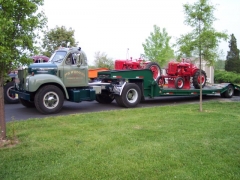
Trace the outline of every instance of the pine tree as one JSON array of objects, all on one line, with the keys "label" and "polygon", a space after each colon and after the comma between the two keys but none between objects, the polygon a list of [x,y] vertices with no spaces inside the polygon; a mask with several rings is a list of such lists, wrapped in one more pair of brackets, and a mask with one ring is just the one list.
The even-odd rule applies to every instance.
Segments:
[{"label": "pine tree", "polygon": [[240,64],[239,53],[239,49],[237,49],[237,41],[233,33],[231,36],[230,42],[229,40],[229,44],[230,52],[229,50],[226,58],[225,66],[225,70],[227,71],[230,71],[240,73]]}]

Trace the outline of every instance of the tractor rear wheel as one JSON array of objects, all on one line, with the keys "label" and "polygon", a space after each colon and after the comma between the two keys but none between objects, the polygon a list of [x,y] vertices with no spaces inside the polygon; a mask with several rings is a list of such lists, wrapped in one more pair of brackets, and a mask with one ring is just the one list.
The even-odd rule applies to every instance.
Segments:
[{"label": "tractor rear wheel", "polygon": [[[196,89],[200,89],[200,70],[197,70],[193,76],[193,85]],[[202,88],[205,86],[207,78],[206,73],[205,71],[201,70],[201,76]]]},{"label": "tractor rear wheel", "polygon": [[184,85],[184,79],[181,77],[177,77],[175,80],[175,88],[178,89],[182,89]]},{"label": "tractor rear wheel", "polygon": [[122,92],[121,96],[120,105],[121,103],[124,107],[131,108],[136,106],[140,103],[141,99],[141,91],[138,85],[137,85],[133,83],[129,83],[127,84],[126,84]]},{"label": "tractor rear wheel", "polygon": [[152,71],[153,75],[153,79],[156,80],[157,80],[157,79],[161,74],[161,69],[158,63],[154,62],[151,62],[147,64],[145,68],[146,69],[150,69]]}]

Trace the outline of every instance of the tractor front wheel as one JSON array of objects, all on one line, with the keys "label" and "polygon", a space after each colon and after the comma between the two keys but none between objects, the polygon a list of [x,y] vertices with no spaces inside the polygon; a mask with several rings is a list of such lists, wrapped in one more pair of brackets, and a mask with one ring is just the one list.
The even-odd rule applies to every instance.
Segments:
[{"label": "tractor front wheel", "polygon": [[161,74],[161,69],[158,63],[154,62],[151,62],[147,64],[145,68],[146,69],[150,69],[152,71],[153,75],[153,79],[156,80],[157,80],[157,79]]},{"label": "tractor front wheel", "polygon": [[[200,89],[200,70],[197,70],[193,76],[193,85],[196,89]],[[202,81],[201,85],[202,83],[202,88],[205,86],[207,78],[206,73],[205,71],[201,70],[201,83]]]},{"label": "tractor front wheel", "polygon": [[178,89],[182,89],[184,85],[184,79],[181,77],[177,77],[175,81],[175,88]]},{"label": "tractor front wheel", "polygon": [[165,82],[165,78],[160,76],[160,77],[157,78],[156,81],[159,86],[164,86]]},{"label": "tractor front wheel", "polygon": [[48,85],[43,87],[36,93],[34,100],[35,104],[35,105],[38,111],[44,114],[50,114],[59,112],[62,108],[64,100],[64,95],[62,91],[56,86],[52,85]]}]

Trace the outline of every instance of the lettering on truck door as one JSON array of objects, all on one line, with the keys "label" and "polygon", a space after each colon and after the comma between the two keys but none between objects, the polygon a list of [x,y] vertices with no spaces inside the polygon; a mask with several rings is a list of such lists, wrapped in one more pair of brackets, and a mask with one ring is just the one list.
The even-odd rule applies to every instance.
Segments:
[{"label": "lettering on truck door", "polygon": [[64,78],[63,76],[65,86],[67,87],[71,87],[86,86],[88,83],[88,77],[85,76],[88,76],[87,67],[83,65],[82,64],[79,68],[77,65],[76,61],[73,57],[71,53],[70,53],[66,59],[64,63],[64,68],[63,72]]}]

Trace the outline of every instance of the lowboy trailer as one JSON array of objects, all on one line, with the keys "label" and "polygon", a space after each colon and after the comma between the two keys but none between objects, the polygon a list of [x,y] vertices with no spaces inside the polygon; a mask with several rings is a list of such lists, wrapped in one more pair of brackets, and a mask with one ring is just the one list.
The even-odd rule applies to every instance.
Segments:
[{"label": "lowboy trailer", "polygon": [[[118,105],[129,108],[130,107],[134,107],[138,105],[142,101],[146,98],[151,98],[165,96],[193,96],[200,95],[200,89],[197,89],[192,86],[188,89],[183,89],[169,88],[166,86],[160,85],[153,79],[152,72],[147,69],[142,70],[132,70],[110,71],[98,72],[98,78],[103,80],[101,81],[109,84],[109,86],[112,87],[112,92]],[[239,95],[240,87],[231,83],[222,83],[220,84],[215,84],[205,85],[202,89],[202,95],[213,95],[218,94],[224,98],[230,98],[234,95]]]}]

